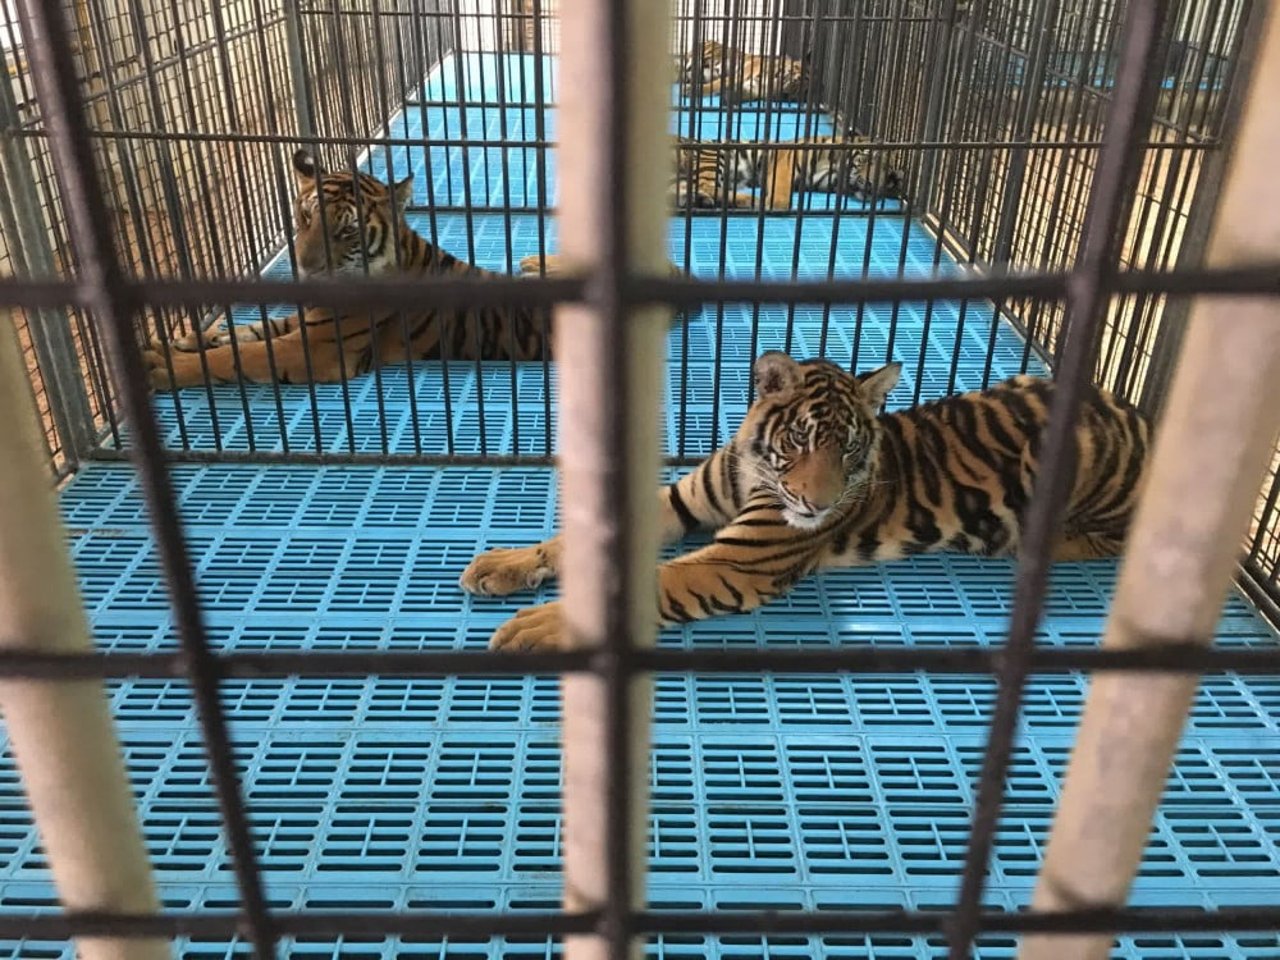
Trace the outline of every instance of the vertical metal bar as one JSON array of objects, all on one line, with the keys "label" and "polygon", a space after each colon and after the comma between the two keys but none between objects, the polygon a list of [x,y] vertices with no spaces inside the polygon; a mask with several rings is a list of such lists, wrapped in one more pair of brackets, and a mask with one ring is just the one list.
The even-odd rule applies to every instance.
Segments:
[{"label": "vertical metal bar", "polygon": [[[1037,195],[1049,190],[1051,179],[1053,184],[1049,211],[1043,215],[1039,251],[1030,262],[1037,267],[1056,266],[1066,260],[1064,236],[1074,232],[1075,207],[1068,202],[1078,191],[1068,189],[1071,169],[1085,167],[1081,155],[1092,148],[1060,151],[1054,165],[1042,164]],[[1060,132],[1070,130],[1073,136],[1088,136],[1083,132],[1085,91],[1092,83],[1092,61],[1082,54],[1074,66],[1069,95],[1059,94],[1056,106],[1047,122],[1048,128]],[[1027,324],[1029,334],[1025,339],[1021,367],[1025,372],[1034,345],[1048,357],[1052,357],[1055,320],[1061,322],[1056,304],[1038,301]],[[1085,28],[1104,21],[1103,0],[1090,0],[1089,6],[1075,18],[1076,27],[1059,48],[1070,50],[1085,45]],[[1048,314],[1041,332],[1040,319]],[[1077,180],[1084,176],[1076,169]]]},{"label": "vertical metal bar", "polygon": [[[452,21],[453,27],[455,79],[458,101],[459,134],[462,141],[460,148],[462,164],[462,190],[467,239],[467,261],[476,264],[475,229],[475,205],[471,187],[471,153],[468,117],[468,77],[463,64],[463,51],[465,47],[462,13],[455,9]],[[473,360],[473,369],[479,453],[483,456],[488,453],[484,390],[483,364],[478,354]],[[485,97],[483,75],[481,70],[477,100],[483,105]],[[482,119],[485,107],[480,106]],[[481,147],[482,159],[486,151]]]},{"label": "vertical metal bar", "polygon": [[[1183,349],[1149,467],[1143,498],[1135,516],[1102,648],[1135,649],[1175,641],[1211,646],[1224,599],[1238,564],[1237,546],[1244,534],[1280,430],[1280,304],[1273,298],[1199,298],[1193,306]],[[1135,876],[1198,683],[1196,675],[1103,673],[1093,678],[1032,903],[1040,910],[1122,906]],[[1280,14],[1273,9],[1259,29],[1264,37],[1256,74],[1208,253],[1210,263],[1265,262],[1280,255],[1280,230],[1255,212],[1280,205],[1280,190],[1274,176],[1274,145],[1280,137],[1280,108],[1262,92],[1280,88]],[[1018,955],[1023,960],[1102,960],[1111,953],[1111,935],[1027,936]]]},{"label": "vertical metal bar", "polygon": [[[934,64],[919,126],[919,137],[923,142],[932,143],[938,141],[943,125],[947,90],[954,73],[952,66],[953,43],[952,38],[956,20],[956,0],[942,0],[941,15],[933,27],[930,48],[926,63]],[[941,159],[937,151],[926,151],[921,161],[921,172],[917,183],[915,201],[920,210],[927,215],[931,209],[936,167]],[[971,22],[967,28],[971,32],[977,29]]]},{"label": "vertical metal bar", "polygon": [[[152,914],[160,909],[146,850],[103,681],[54,682],[9,679],[0,682],[0,712],[62,904],[68,910]],[[73,568],[65,548],[56,502],[41,461],[43,429],[27,383],[25,366],[15,330],[5,315],[0,335],[0,408],[6,412],[6,428],[0,431],[0,651],[87,655],[94,647]],[[163,960],[171,955],[164,939],[126,940],[93,937],[79,939],[77,952],[81,960]]]},{"label": "vertical metal bar", "polygon": [[[1248,89],[1245,79],[1253,70],[1263,33],[1261,27],[1270,5],[1264,3],[1252,3],[1240,26],[1241,42],[1220,124],[1221,145],[1203,158],[1201,173],[1188,212],[1175,270],[1190,268],[1202,263],[1212,225]],[[1184,298],[1166,299],[1139,405],[1152,416],[1158,414],[1168,390],[1191,308],[1191,300]]]},{"label": "vertical metal bar", "polygon": [[1096,336],[1107,301],[1107,282],[1115,274],[1118,230],[1131,201],[1145,134],[1153,113],[1159,84],[1152,71],[1154,54],[1169,7],[1169,0],[1153,0],[1149,3],[1132,3],[1127,10],[1116,93],[1107,120],[1087,221],[1088,225],[1068,287],[1068,331],[1032,497],[1025,522],[1004,664],[999,676],[999,689],[986,747],[955,917],[949,938],[949,960],[966,960],[977,927],[989,858],[999,818],[1026,677],[1049,578],[1049,567],[1075,470],[1074,427],[1089,380]]},{"label": "vertical metal bar", "polygon": [[[290,450],[289,420],[283,405],[274,352],[274,338],[267,320],[267,307],[261,304],[260,311],[264,327],[264,343],[272,379],[272,394],[276,404],[282,452]],[[282,226],[291,260],[295,254],[289,212],[291,207],[283,174],[277,155],[270,164],[276,181],[277,211],[282,217]],[[264,83],[270,84],[271,60],[264,31],[257,31],[257,42],[259,65]],[[274,94],[268,89],[264,95],[267,128],[272,134],[281,132],[280,118]],[[264,19],[263,0],[253,0],[253,14],[260,20]],[[315,385],[308,374],[308,392],[311,397],[315,397]],[[288,55],[302,57],[301,46],[287,51]],[[271,214],[264,214],[261,221],[270,230]],[[317,452],[322,449],[320,437],[317,429]],[[299,326],[301,339],[304,325]],[[295,123],[302,121],[300,117],[295,117]],[[298,90],[295,86],[294,91],[298,97]]]},{"label": "vertical metal bar", "polygon": [[[146,77],[150,115],[148,119],[141,103],[133,103],[133,117],[125,117],[124,101],[111,73],[105,75],[105,92],[113,125],[118,130],[127,130],[132,123],[165,130],[166,123],[157,89],[145,19],[136,7],[132,12],[134,41]],[[134,229],[140,272],[154,276],[173,268],[171,264],[160,264],[151,256],[148,223],[142,212],[152,205],[144,198],[156,184],[139,182],[130,154],[136,149],[146,149],[144,144],[118,144],[126,203]],[[189,232],[182,223],[181,209],[173,179],[169,143],[156,142],[161,171],[160,186],[176,247],[177,269],[181,275],[192,276],[193,272],[186,242]],[[96,41],[108,55],[120,39],[113,32],[113,20],[96,1],[92,6],[92,31]],[[169,374],[173,376],[169,337],[171,322],[164,310],[154,310],[154,334],[162,345]],[[176,392],[171,396],[182,449],[191,448],[182,395]],[[212,383],[205,368],[204,385],[216,449],[222,449]],[[187,320],[194,332],[200,324],[200,318],[196,311],[188,309]],[[201,347],[200,356],[204,366],[204,352]],[[141,325],[145,334],[145,318]]]},{"label": "vertical metal bar", "polygon": [[[1022,72],[1022,94],[1021,109],[1013,135],[1017,141],[1026,142],[1032,138],[1046,72],[1060,0],[1042,0],[1034,6],[1034,44],[1029,63]],[[1010,159],[991,261],[996,264],[1009,263],[1014,230],[1017,221],[1028,156],[1028,148],[1015,148]]]},{"label": "vertical metal bar", "polygon": [[[499,152],[505,265],[507,273],[516,267],[513,245],[512,203],[510,182],[516,151],[504,146]],[[507,85],[508,57],[501,22],[495,31],[498,134],[503,144],[509,140],[508,113],[510,96]],[[519,390],[519,369],[516,359],[516,344],[514,326],[508,326],[509,382],[511,393],[510,414],[511,418],[510,453],[518,456],[520,451]],[[519,96],[516,102],[521,104],[520,114],[523,118],[523,97]],[[523,78],[523,68],[521,64],[518,76]],[[523,132],[523,124],[516,127]],[[482,115],[489,108],[482,108]],[[486,138],[489,131],[486,122]],[[519,88],[521,92],[523,85],[521,81]],[[485,157],[490,152],[486,148]]]},{"label": "vertical metal bar", "polygon": [[1269,533],[1274,535],[1273,525],[1275,522],[1277,505],[1280,504],[1280,468],[1274,473],[1262,507],[1257,516],[1255,531],[1248,552],[1247,562],[1256,563],[1260,561],[1260,554],[1264,540]]},{"label": "vertical metal bar", "polygon": [[157,425],[151,409],[141,357],[134,339],[133,317],[140,305],[130,296],[113,246],[108,213],[102,205],[103,193],[93,161],[88,128],[79,99],[70,38],[61,5],[24,0],[19,7],[41,108],[49,134],[67,217],[90,307],[103,325],[126,415],[135,430],[134,451],[188,664],[190,681],[246,916],[246,924],[259,960],[272,960],[276,936],[267,908],[224,714],[219,703],[218,666],[208,644],[196,594],[193,574],[165,465]]},{"label": "vertical metal bar", "polygon": [[[16,275],[53,278],[58,272],[34,177],[32,161],[23,138],[7,135],[22,126],[11,83],[6,79],[0,82],[0,176],[5,187],[0,193],[0,216]],[[93,417],[79,364],[67,311],[26,310],[27,326],[42,375],[47,379],[46,397],[64,454],[72,468],[94,447],[95,435]]]},{"label": "vertical metal bar", "polygon": [[657,402],[662,396],[662,359],[669,309],[628,307],[622,291],[629,271],[666,274],[666,204],[662,201],[672,158],[666,142],[670,90],[653,64],[670,65],[667,6],[646,0],[566,0],[561,21],[563,34],[560,190],[564,253],[570,262],[590,269],[587,303],[559,309],[554,336],[561,381],[561,489],[564,523],[563,625],[570,646],[598,650],[595,673],[564,678],[565,907],[570,911],[601,910],[603,922],[598,934],[566,938],[565,960],[626,960],[640,957],[631,916],[644,897],[647,769],[651,679],[634,673],[633,653],[655,641],[655,566],[657,545],[652,484],[659,465]]},{"label": "vertical metal bar", "polygon": [[[456,452],[456,445],[451,394],[450,355],[449,340],[454,320],[452,313],[447,313],[441,318],[440,341],[441,346],[440,367],[446,453],[451,456]],[[438,6],[428,12],[423,0],[413,0],[415,33],[421,50],[420,57],[425,64],[431,60],[426,24],[422,21],[430,20],[434,23],[437,54],[442,64],[447,49],[441,25],[442,14]],[[423,146],[430,242],[439,244],[439,227],[433,170],[431,160],[431,136],[427,121],[427,106],[420,107],[423,111]],[[445,170],[448,171],[448,104],[444,102],[443,69],[440,65],[442,114],[444,122],[442,154],[445,160]],[[451,200],[451,189],[446,183],[447,197]],[[453,57],[461,56],[460,51],[453,49]],[[460,109],[462,97],[459,89],[458,96]]]},{"label": "vertical metal bar", "polygon": [[[404,369],[414,452],[419,456],[422,452],[420,418],[416,393],[416,378],[408,317],[402,310],[396,310],[395,321],[398,327],[404,352]],[[377,91],[379,108],[385,120],[385,133],[391,137],[392,102],[385,73],[380,71],[377,78]],[[396,43],[396,56],[402,97],[408,97],[410,88],[405,69],[401,25],[398,19],[393,25]],[[371,10],[373,19],[375,48],[380,61],[385,59],[385,47],[379,27],[382,12],[379,0],[372,0]],[[397,179],[394,162],[394,150],[388,145],[384,145],[383,152],[388,184],[393,185]],[[413,204],[410,197],[401,208],[394,189],[390,193],[393,220],[408,219],[408,208]],[[402,272],[406,253],[402,248],[398,229],[392,239],[396,270]],[[409,102],[402,102],[399,111],[404,138],[409,136],[409,112],[414,108]],[[385,447],[386,439],[385,413],[381,402],[381,380],[378,381],[380,414],[383,418],[382,436]],[[413,175],[411,150],[405,149],[406,175]],[[431,176],[430,162],[424,156],[424,176]],[[425,107],[418,106],[419,113],[425,119]],[[371,146],[369,157],[371,163],[374,151]]]},{"label": "vertical metal bar", "polygon": [[[542,40],[544,17],[540,0],[530,0],[529,8],[532,21],[534,65],[534,136],[540,145],[536,148],[535,161],[537,200],[537,237],[540,273],[545,273],[547,196],[547,147],[543,146],[546,142],[546,91],[543,73],[544,66]],[[543,331],[541,364],[543,411],[543,452],[549,458],[552,454],[552,420],[550,358],[548,349],[549,331]]]}]

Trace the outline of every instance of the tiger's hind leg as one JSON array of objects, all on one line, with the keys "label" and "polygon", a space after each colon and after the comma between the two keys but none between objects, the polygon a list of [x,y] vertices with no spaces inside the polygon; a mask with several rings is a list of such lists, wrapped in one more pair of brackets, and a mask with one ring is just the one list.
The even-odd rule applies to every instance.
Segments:
[{"label": "tiger's hind leg", "polygon": [[167,358],[162,351],[143,350],[143,359],[152,387],[157,390],[166,391],[183,387],[203,385],[206,381],[201,357],[208,366],[208,380],[212,383],[229,383],[241,380],[257,383],[270,383],[273,379],[282,383],[335,382],[341,380],[344,371],[349,376],[357,371],[359,355],[353,351],[342,357],[336,343],[313,336],[305,347],[300,332],[294,332],[271,340],[269,354],[267,341],[237,342],[239,359],[236,363],[236,350],[229,344],[206,349],[203,353],[172,350]]},{"label": "tiger's hind leg", "polygon": [[1124,538],[1116,535],[1104,533],[1087,533],[1072,535],[1064,538],[1054,551],[1053,562],[1070,562],[1117,557],[1123,552]]}]

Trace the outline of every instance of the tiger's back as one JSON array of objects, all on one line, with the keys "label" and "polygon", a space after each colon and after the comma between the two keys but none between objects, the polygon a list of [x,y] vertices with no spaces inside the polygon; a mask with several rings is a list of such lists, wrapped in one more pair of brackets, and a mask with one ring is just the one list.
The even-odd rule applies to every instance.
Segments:
[{"label": "tiger's back", "polygon": [[801,101],[809,96],[810,78],[807,63],[782,54],[751,54],[732,48],[713,40],[703,42],[695,53],[684,58],[681,73],[681,86],[686,92],[708,96],[718,95],[724,104],[767,99]]},{"label": "tiger's back", "polygon": [[[790,209],[794,192],[807,190],[853,197],[862,201],[901,196],[906,173],[883,162],[883,158],[865,148],[866,138],[817,135],[802,143],[765,146],[757,143],[712,145],[682,137],[676,140],[677,159],[668,196],[678,208],[755,208],[763,201],[765,208],[779,210]],[[761,201],[740,188],[761,187]]]},{"label": "tiger's back", "polygon": [[[833,538],[830,549],[835,558],[853,552],[860,561],[887,560],[928,551],[948,550],[985,555],[1015,554],[1020,546],[1026,514],[1040,468],[1042,438],[1055,385],[1042,377],[1018,376],[980,392],[964,393],[880,417],[879,467],[876,484],[866,502]],[[1119,554],[1142,488],[1150,436],[1150,424],[1136,408],[1100,388],[1089,387],[1075,432],[1075,467],[1057,560],[1089,559]]]}]

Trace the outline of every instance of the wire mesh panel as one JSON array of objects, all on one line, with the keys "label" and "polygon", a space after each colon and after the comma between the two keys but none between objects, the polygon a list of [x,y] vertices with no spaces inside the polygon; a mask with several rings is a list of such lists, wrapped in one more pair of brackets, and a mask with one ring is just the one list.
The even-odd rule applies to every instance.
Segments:
[{"label": "wire mesh panel", "polygon": [[[1113,2],[974,4],[754,0],[682,1],[674,6],[673,51],[678,60],[709,44],[730,52],[725,78],[688,77],[673,88],[673,133],[696,143],[699,161],[777,169],[825,163],[826,177],[855,185],[843,195],[788,186],[718,187],[699,199],[691,181],[672,189],[690,200],[672,221],[672,260],[698,277],[846,277],[999,265],[1059,269],[1078,243],[1102,116],[1114,80],[1119,18]],[[120,239],[132,268],[147,276],[285,275],[291,271],[294,178],[289,155],[304,143],[332,171],[364,171],[383,179],[415,175],[403,212],[407,226],[460,259],[505,274],[554,249],[557,7],[549,3],[239,3],[213,11],[89,0],[76,7],[84,48],[96,65],[86,89]],[[391,367],[340,385],[237,384],[204,368],[178,392],[158,397],[170,449],[192,456],[240,453],[297,459],[325,456],[549,458],[556,448],[551,426],[552,370],[450,362],[439,377]],[[694,460],[723,438],[722,416],[747,359],[779,329],[784,345],[844,358],[853,368],[893,357],[909,364],[914,401],[1051,366],[1058,346],[1063,304],[1044,299],[873,305],[852,310],[728,306],[695,312],[671,341],[677,415],[668,451],[677,459]],[[1164,88],[1128,230],[1124,262],[1153,269],[1196,257],[1181,244],[1189,216],[1212,207],[1212,191],[1200,190],[1201,157],[1217,148],[1249,3],[1176,6],[1162,48]],[[1139,397],[1164,312],[1160,296],[1118,298],[1098,359],[1100,382]],[[98,349],[76,317],[86,383],[109,451],[123,446]],[[140,336],[182,335],[211,322],[207,311],[154,311]],[[297,305],[242,305],[229,311],[239,327],[290,315]],[[809,78],[800,90],[764,64],[791,62]],[[38,122],[20,67],[15,68],[29,127]],[[47,167],[34,186],[50,190]]]},{"label": "wire mesh panel", "polygon": [[[934,212],[941,228],[976,262],[1036,268],[1061,268],[1073,254],[1084,228],[1084,214],[1106,109],[1113,98],[1120,16],[1124,8],[1115,2],[973,4],[949,36],[959,68],[952,88],[941,95],[952,108],[944,111],[939,135],[946,141],[991,143],[990,149],[948,153],[938,168],[937,197],[947,201]],[[1161,47],[1161,96],[1149,134],[1138,191],[1127,217],[1122,261],[1140,268],[1165,269],[1180,261],[1187,222],[1196,201],[1211,203],[1212,183],[1200,192],[1203,161],[1218,145],[1244,33],[1239,28],[1252,5],[1243,2],[1210,5],[1175,3]],[[1163,307],[1158,297],[1138,297],[1113,303],[1098,358],[1097,381],[1129,396],[1140,396]],[[1039,346],[1054,355],[1060,342],[1061,307],[1009,306]]]}]

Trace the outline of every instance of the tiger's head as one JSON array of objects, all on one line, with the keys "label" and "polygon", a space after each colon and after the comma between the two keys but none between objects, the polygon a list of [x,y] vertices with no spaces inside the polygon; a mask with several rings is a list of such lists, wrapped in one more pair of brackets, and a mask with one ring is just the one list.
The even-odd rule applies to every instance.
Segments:
[{"label": "tiger's head", "polygon": [[898,381],[902,365],[895,362],[855,377],[826,360],[797,361],[777,350],[761,354],[752,368],[757,399],[748,411],[734,441],[739,454],[752,465],[758,482],[776,496],[782,505],[785,521],[794,528],[813,529],[840,515],[868,489],[876,472],[881,427],[878,420],[886,399]]},{"label": "tiger's head", "polygon": [[396,270],[396,236],[412,191],[412,175],[390,185],[364,174],[354,175],[348,172],[318,174],[314,159],[303,149],[293,155],[293,167],[297,185],[295,202],[296,232],[295,246],[298,271],[301,276],[364,274],[366,267],[371,276]]},{"label": "tiger's head", "polygon": [[703,42],[700,48],[692,52],[680,55],[678,66],[679,85],[682,91],[691,92],[698,81],[704,84],[712,82],[722,74],[725,68],[724,61],[724,46],[717,41],[709,40]]}]

